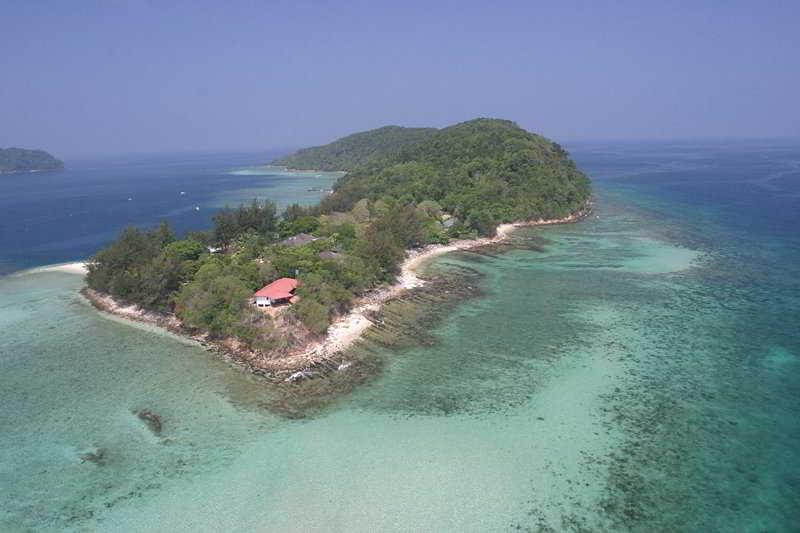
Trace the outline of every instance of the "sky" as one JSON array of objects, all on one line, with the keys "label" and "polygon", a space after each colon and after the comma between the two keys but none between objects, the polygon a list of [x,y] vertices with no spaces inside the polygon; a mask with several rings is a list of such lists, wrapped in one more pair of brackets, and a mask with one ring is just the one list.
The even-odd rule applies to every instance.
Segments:
[{"label": "sky", "polygon": [[675,2],[404,1],[270,2],[22,1],[0,0],[0,146],[43,148],[59,156],[153,152],[290,148],[327,142],[345,134],[390,124],[439,127],[481,116],[512,119],[525,128],[560,141],[633,139],[800,138],[800,2],[755,1]]}]

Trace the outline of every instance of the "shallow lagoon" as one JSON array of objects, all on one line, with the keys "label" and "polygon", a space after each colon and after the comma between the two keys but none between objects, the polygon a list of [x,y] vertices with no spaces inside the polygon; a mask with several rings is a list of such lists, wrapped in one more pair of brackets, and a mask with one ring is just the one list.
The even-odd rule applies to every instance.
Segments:
[{"label": "shallow lagoon", "polygon": [[[362,346],[384,362],[381,374],[306,419],[287,420],[269,410],[276,391],[192,345],[167,335],[103,318],[76,297],[79,278],[61,273],[23,274],[0,279],[0,326],[7,341],[0,350],[1,384],[7,407],[0,416],[0,484],[3,488],[1,529],[134,531],[219,529],[266,530],[440,530],[491,531],[515,529],[744,530],[790,531],[797,522],[799,357],[797,263],[800,248],[783,227],[796,221],[772,211],[765,224],[758,203],[750,214],[738,205],[736,225],[696,207],[683,189],[698,186],[708,162],[692,151],[685,165],[666,165],[666,177],[636,174],[637,165],[651,170],[660,157],[633,149],[610,160],[603,150],[578,152],[584,166],[600,177],[598,213],[579,225],[519,231],[508,250],[490,254],[456,253],[437,259],[429,273],[470,270],[481,287],[480,297],[465,300],[433,326],[425,345],[390,349]],[[163,433],[155,436],[132,412],[145,407],[163,415]],[[81,463],[79,454],[94,447],[106,450],[105,464]],[[658,185],[682,179],[684,172],[694,180],[681,187]],[[740,222],[749,215],[753,220],[745,232]]]}]

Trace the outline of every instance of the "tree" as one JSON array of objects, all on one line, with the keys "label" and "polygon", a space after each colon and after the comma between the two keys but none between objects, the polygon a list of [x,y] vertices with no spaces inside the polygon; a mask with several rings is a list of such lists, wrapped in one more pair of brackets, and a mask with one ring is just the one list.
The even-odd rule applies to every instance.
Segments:
[{"label": "tree", "polygon": [[178,259],[179,261],[194,260],[198,259],[202,254],[207,252],[206,246],[199,242],[193,239],[185,239],[169,243],[165,249],[165,253]]},{"label": "tree", "polygon": [[386,206],[372,224],[375,226],[376,231],[389,234],[398,246],[404,249],[417,246],[422,242],[423,234],[422,221],[420,215],[412,205],[396,203],[392,204],[385,203]]},{"label": "tree", "polygon": [[312,215],[311,210],[308,208],[296,203],[294,203],[287,206],[284,211],[282,217],[284,221],[291,222],[301,217]]},{"label": "tree", "polygon": [[188,326],[206,330],[214,337],[223,337],[234,333],[235,327],[247,305],[252,292],[243,282],[232,275],[222,275],[221,269],[216,265],[206,265],[199,271],[195,280],[182,287],[175,299],[175,309],[177,314]]},{"label": "tree", "polygon": [[213,232],[215,243],[225,246],[230,243],[237,234],[238,228],[235,214],[226,205],[223,209],[217,212],[212,219],[214,225]]},{"label": "tree", "polygon": [[294,305],[293,312],[303,323],[307,327],[313,332],[317,334],[321,334],[325,333],[330,323],[329,319],[330,313],[330,307],[319,302],[309,298],[310,299],[302,299]]},{"label": "tree", "polygon": [[284,220],[279,223],[279,232],[281,237],[286,237],[299,234],[300,233],[315,233],[320,227],[320,221],[318,217],[307,215],[297,217],[290,221],[288,220]]},{"label": "tree", "polygon": [[373,223],[368,226],[362,239],[357,242],[354,248],[354,254],[364,262],[366,273],[371,279],[383,281],[389,280],[398,272],[398,264],[402,260],[404,253],[402,246],[391,232],[382,230],[381,226]]},{"label": "tree", "polygon": [[171,297],[179,288],[181,283],[184,279],[183,261],[173,254],[163,253],[155,258],[142,269],[136,293],[133,298],[133,302],[147,309],[162,311],[167,311],[171,309]]},{"label": "tree", "polygon": [[124,301],[139,303],[148,299],[142,285],[144,275],[143,271],[162,251],[174,238],[167,224],[163,223],[153,230],[144,230],[134,227],[128,227],[123,230],[118,240],[96,254],[88,264],[87,284],[90,288],[107,293]]},{"label": "tree", "polygon": [[228,245],[240,235],[249,231],[253,231],[270,239],[277,229],[276,205],[270,201],[259,202],[255,198],[249,206],[241,205],[238,209],[232,210],[227,206],[216,214],[213,218],[214,226],[213,233],[216,242],[224,246]]}]

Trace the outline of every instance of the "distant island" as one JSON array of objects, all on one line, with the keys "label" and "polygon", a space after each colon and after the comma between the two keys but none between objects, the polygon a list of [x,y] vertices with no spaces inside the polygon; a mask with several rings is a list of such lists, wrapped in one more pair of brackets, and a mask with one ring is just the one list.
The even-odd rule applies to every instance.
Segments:
[{"label": "distant island", "polygon": [[411,128],[396,126],[386,126],[380,128],[350,135],[323,146],[306,148],[283,158],[275,160],[271,164],[298,170],[348,171],[379,160],[397,156],[402,148],[421,142],[438,131],[434,128]]},{"label": "distant island", "polygon": [[221,210],[213,218],[213,229],[177,238],[165,223],[151,231],[127,227],[117,241],[95,255],[88,263],[86,296],[100,309],[163,326],[207,342],[257,373],[294,380],[308,375],[308,367],[339,354],[371,324],[370,317],[382,302],[422,283],[413,273],[418,262],[437,253],[488,244],[504,237],[512,226],[573,222],[589,211],[590,183],[559,144],[524,130],[511,121],[481,118],[440,129],[390,126],[348,136],[323,146],[305,149],[271,163],[294,168],[348,171],[317,206],[292,205],[279,215],[273,202],[264,201]]},{"label": "distant island", "polygon": [[42,150],[35,150],[19,148],[8,148],[4,149],[0,148],[0,173],[29,172],[33,171],[56,170],[64,168],[64,163],[50,154]]}]

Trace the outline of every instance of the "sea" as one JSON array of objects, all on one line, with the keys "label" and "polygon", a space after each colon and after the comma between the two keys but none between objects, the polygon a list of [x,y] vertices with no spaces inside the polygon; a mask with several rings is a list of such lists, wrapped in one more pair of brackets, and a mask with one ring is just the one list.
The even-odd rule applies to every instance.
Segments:
[{"label": "sea", "polygon": [[31,267],[85,259],[113,240],[126,225],[149,227],[166,220],[177,234],[208,229],[214,212],[226,206],[237,206],[254,198],[273,200],[280,209],[291,203],[309,204],[317,202],[325,190],[329,190],[338,174],[326,172],[292,172],[266,165],[277,153],[262,152],[258,153],[199,153],[101,157],[70,160],[63,171],[0,175],[0,274]]},{"label": "sea", "polygon": [[[567,146],[580,167],[594,180],[595,212],[577,224],[517,230],[509,244],[484,253],[456,252],[432,260],[423,273],[432,278],[466,278],[476,289],[425,324],[418,342],[359,345],[379,370],[307,412],[276,409],[281,396],[304,390],[270,384],[169,333],[101,315],[80,298],[81,276],[41,267],[87,258],[127,225],[151,226],[165,219],[178,231],[207,229],[215,209],[257,197],[282,204],[316,202],[336,176],[285,173],[263,165],[269,154],[189,154],[67,160],[67,171],[0,176],[0,527],[0,531],[721,531],[799,531],[800,509],[800,141],[583,142]],[[163,427],[156,433],[135,415],[142,409],[159,414]]]}]

